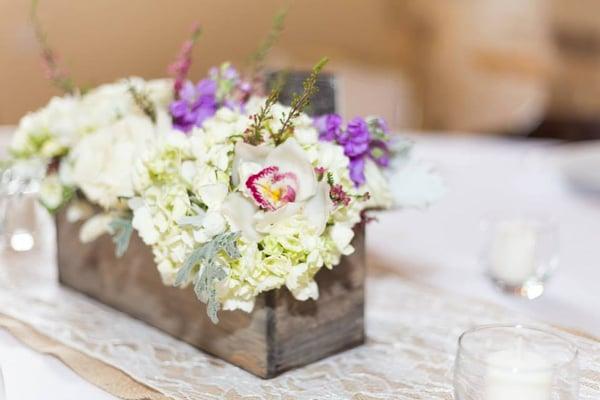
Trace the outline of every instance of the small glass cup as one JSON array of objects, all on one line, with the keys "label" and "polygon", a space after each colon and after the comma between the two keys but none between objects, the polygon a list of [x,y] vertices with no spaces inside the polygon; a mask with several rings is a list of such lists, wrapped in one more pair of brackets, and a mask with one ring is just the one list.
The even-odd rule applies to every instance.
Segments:
[{"label": "small glass cup", "polygon": [[454,391],[456,400],[577,400],[579,387],[578,349],[564,338],[537,328],[518,325],[487,325],[474,328],[462,334],[458,341],[458,348],[454,370]]},{"label": "small glass cup", "polygon": [[532,299],[539,297],[543,294],[546,281],[558,267],[559,257],[559,251],[558,228],[556,223],[550,219],[538,217],[499,217],[483,219],[481,224],[484,242],[482,250],[482,261],[486,269],[487,274],[495,285],[505,292]]},{"label": "small glass cup", "polygon": [[4,169],[0,175],[0,229],[3,245],[13,251],[20,252],[32,250],[36,243],[36,235],[38,226],[39,208],[37,201],[37,196],[43,171],[43,165],[36,163],[23,163]]}]

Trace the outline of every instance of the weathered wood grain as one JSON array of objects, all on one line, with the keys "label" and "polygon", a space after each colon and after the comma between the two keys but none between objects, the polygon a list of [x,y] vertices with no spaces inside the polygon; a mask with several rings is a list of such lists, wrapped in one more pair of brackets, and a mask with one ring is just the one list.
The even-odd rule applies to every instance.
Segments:
[{"label": "weathered wood grain", "polygon": [[61,283],[141,320],[190,344],[264,378],[273,377],[287,370],[307,364],[364,342],[364,230],[358,230],[354,243],[357,250],[353,255],[343,259],[342,263],[331,270],[322,269],[316,277],[321,294],[317,301],[298,302],[285,288],[260,295],[252,313],[224,311],[219,313],[220,323],[214,326],[207,316],[205,306],[197,300],[191,288],[179,289],[163,285],[154,263],[151,251],[134,232],[128,251],[121,259],[114,256],[114,244],[106,234],[93,243],[81,244],[78,238],[80,225],[67,222],[64,214],[59,214],[56,219],[57,227],[59,276]]}]

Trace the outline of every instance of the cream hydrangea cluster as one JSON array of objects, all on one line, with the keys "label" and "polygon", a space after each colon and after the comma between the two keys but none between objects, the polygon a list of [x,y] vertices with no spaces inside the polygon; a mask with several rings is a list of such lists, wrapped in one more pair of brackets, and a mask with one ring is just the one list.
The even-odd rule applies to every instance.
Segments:
[{"label": "cream hydrangea cluster", "polygon": [[[154,144],[136,164],[133,180],[138,196],[128,202],[133,211],[133,225],[145,242],[152,247],[160,273],[167,284],[174,284],[179,270],[194,249],[227,232],[241,232],[237,242],[241,257],[232,259],[224,255],[226,277],[217,283],[217,297],[224,309],[252,311],[256,296],[262,292],[286,286],[299,301],[318,297],[318,288],[313,276],[324,266],[330,268],[339,263],[340,257],[352,253],[353,228],[360,220],[360,214],[367,204],[363,200],[364,188],[355,188],[348,174],[348,159],[338,144],[320,141],[312,119],[303,114],[295,121],[294,134],[278,147],[267,138],[265,143],[255,146],[244,142],[244,134],[250,122],[249,116],[257,112],[265,99],[252,98],[242,112],[223,107],[216,114],[186,136],[177,131],[170,132]],[[265,131],[277,131],[280,117],[290,109],[277,103],[272,108],[273,117]],[[347,196],[347,201],[335,202],[332,194],[333,185]]]},{"label": "cream hydrangea cluster", "polygon": [[[133,193],[129,171],[136,154],[160,132],[170,129],[170,119],[166,110],[168,104],[172,99],[172,82],[168,80],[145,81],[139,78],[132,78],[114,83],[102,85],[84,94],[53,98],[47,106],[22,118],[12,140],[10,151],[15,159],[39,159],[51,167],[42,184],[41,201],[51,210],[57,209],[66,199],[72,188],[80,188],[89,200],[107,209],[118,205],[120,197],[132,197]],[[153,124],[134,101],[130,91],[132,87],[146,95],[156,105],[157,123]],[[51,164],[61,156],[61,164]]]}]

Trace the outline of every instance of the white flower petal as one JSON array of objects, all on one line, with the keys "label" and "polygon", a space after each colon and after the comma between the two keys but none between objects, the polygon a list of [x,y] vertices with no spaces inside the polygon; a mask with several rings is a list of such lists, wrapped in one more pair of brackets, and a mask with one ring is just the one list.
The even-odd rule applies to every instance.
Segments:
[{"label": "white flower petal", "polygon": [[345,225],[347,224],[338,223],[333,225],[330,229],[329,233],[331,238],[336,246],[339,252],[344,255],[348,255],[352,253],[355,249],[351,246],[351,242],[354,236],[354,232],[351,226]]},{"label": "white flower petal", "polygon": [[185,181],[189,183],[193,182],[193,180],[196,174],[196,168],[193,162],[194,161],[187,160],[182,163],[181,168],[181,175]]},{"label": "white flower petal", "polygon": [[255,242],[260,240],[261,235],[254,229],[254,216],[258,208],[249,200],[238,193],[230,193],[224,203],[221,210],[231,227],[232,231],[241,231],[243,236],[248,240]]},{"label": "white flower petal", "polygon": [[392,205],[393,199],[390,190],[390,183],[385,178],[380,169],[372,160],[367,159],[365,163],[365,172],[366,184],[360,188],[369,192],[370,198],[364,206],[367,208],[388,208]]},{"label": "white flower petal", "polygon": [[80,200],[73,200],[67,209],[66,214],[67,221],[71,223],[77,222],[87,218],[91,216],[94,211],[92,206],[88,202]]},{"label": "white flower petal", "polygon": [[232,299],[227,299],[223,301],[222,308],[224,310],[230,310],[228,311],[240,310],[244,311],[248,313],[252,312],[255,303],[255,299],[253,298],[249,300],[244,300],[237,298],[230,298]]},{"label": "white flower petal", "polygon": [[266,166],[274,165],[278,167],[282,173],[292,172],[298,180],[298,190],[296,194],[296,202],[303,201],[314,195],[316,191],[317,181],[314,169],[306,153],[298,144],[295,139],[291,138],[271,151],[265,160]]},{"label": "white flower petal", "polygon": [[81,226],[79,234],[79,238],[82,243],[88,243],[93,241],[103,234],[110,232],[110,229],[109,225],[113,218],[110,214],[99,214],[94,216],[89,219]]},{"label": "white flower petal", "polygon": [[211,238],[218,234],[222,233],[226,228],[226,222],[222,215],[218,212],[210,211],[206,213],[206,214],[202,224],[207,235]]},{"label": "white flower petal", "polygon": [[265,212],[257,213],[255,218],[256,224],[256,230],[262,233],[269,233],[272,229],[273,225],[275,225],[300,212],[302,208],[302,204],[296,203],[289,203],[284,206],[274,211]]},{"label": "white flower petal", "polygon": [[271,148],[264,146],[255,146],[242,142],[238,142],[235,146],[235,154],[233,164],[233,169],[232,180],[234,185],[238,185],[241,179],[243,179],[238,173],[240,164],[250,162],[258,164],[263,164],[264,160],[271,150]]},{"label": "white flower petal", "polygon": [[286,279],[286,286],[297,300],[304,301],[310,299],[318,299],[319,294],[318,287],[315,281],[307,276],[308,272],[308,268],[307,264],[303,263],[293,267]]},{"label": "white flower petal", "polygon": [[314,226],[316,235],[321,235],[324,230],[330,214],[333,208],[333,204],[329,195],[329,185],[324,182],[318,182],[317,190],[314,196],[308,200],[304,208],[304,214],[312,226]]},{"label": "white flower petal", "polygon": [[209,208],[217,208],[221,207],[227,196],[228,190],[227,185],[221,183],[212,184],[203,186],[198,189],[198,194],[202,202]]},{"label": "white flower petal", "polygon": [[145,206],[141,206],[134,209],[134,215],[132,220],[132,224],[133,228],[137,231],[139,235],[146,244],[151,245],[157,242],[160,236],[158,231],[156,228],[149,208]]}]

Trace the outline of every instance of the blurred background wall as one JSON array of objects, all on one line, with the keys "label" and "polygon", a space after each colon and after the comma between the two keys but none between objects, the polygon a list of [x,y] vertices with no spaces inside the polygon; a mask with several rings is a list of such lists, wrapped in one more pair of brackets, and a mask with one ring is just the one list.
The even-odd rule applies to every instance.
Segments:
[{"label": "blurred background wall", "polygon": [[[594,126],[600,109],[600,2],[593,0],[368,0],[296,0],[291,6],[283,35],[268,59],[268,66],[307,69],[324,54],[331,58],[329,69],[338,76],[340,107],[344,116],[375,113],[382,115],[396,128],[511,134],[547,134],[562,123]],[[200,21],[205,33],[196,49],[191,77],[198,79],[211,66],[227,59],[240,66],[268,31],[274,14],[286,3],[280,0],[249,1],[245,0],[41,0],[39,14],[53,46],[77,83],[94,85],[130,75],[152,78],[164,76],[166,67],[173,59],[194,21]],[[29,0],[0,0],[0,115],[0,124],[14,124],[26,112],[42,105],[56,92],[44,78],[40,64],[38,47],[28,20]]]}]

